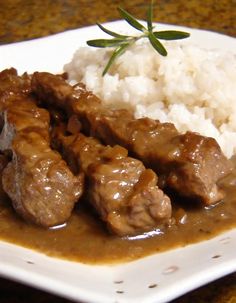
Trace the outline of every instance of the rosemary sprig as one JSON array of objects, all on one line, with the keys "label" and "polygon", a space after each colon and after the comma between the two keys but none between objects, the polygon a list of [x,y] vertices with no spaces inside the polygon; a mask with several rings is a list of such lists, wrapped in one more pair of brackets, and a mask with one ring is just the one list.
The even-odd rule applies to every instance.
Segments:
[{"label": "rosemary sprig", "polygon": [[122,18],[134,28],[143,33],[138,36],[124,35],[114,32],[106,28],[102,25],[98,23],[97,24],[102,31],[109,35],[113,37],[112,39],[102,39],[88,40],[87,43],[89,46],[103,48],[107,47],[111,47],[115,48],[106,66],[103,71],[102,75],[105,75],[116,58],[124,53],[126,49],[138,40],[142,38],[148,38],[148,39],[153,47],[159,54],[163,56],[167,56],[167,51],[163,45],[159,40],[174,40],[183,39],[189,37],[190,35],[189,33],[180,31],[173,30],[157,31],[153,31],[154,28],[152,18],[153,20],[153,5],[152,0],[147,11],[147,27],[141,24],[137,19],[122,8],[117,8]]}]

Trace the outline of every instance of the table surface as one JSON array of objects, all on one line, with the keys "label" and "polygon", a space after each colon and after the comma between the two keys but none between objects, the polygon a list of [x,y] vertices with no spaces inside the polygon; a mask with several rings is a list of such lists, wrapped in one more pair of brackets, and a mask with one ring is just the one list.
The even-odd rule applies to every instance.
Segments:
[{"label": "table surface", "polygon": [[[146,15],[146,7],[149,1],[134,0],[130,1],[106,0],[101,1],[69,0],[0,0],[0,44],[3,44],[27,40],[48,35],[66,30],[85,26],[92,25],[96,22],[105,22],[119,19],[119,15],[117,11],[117,7],[121,6],[140,19],[145,19]],[[165,23],[175,24],[216,31],[218,32],[236,37],[236,0],[159,0],[154,2],[154,21]],[[231,274],[181,297],[174,301],[176,303],[193,303],[197,302],[220,303],[236,303],[236,274]],[[0,303],[28,302],[41,303],[68,303],[71,301],[4,279],[0,279]]]}]

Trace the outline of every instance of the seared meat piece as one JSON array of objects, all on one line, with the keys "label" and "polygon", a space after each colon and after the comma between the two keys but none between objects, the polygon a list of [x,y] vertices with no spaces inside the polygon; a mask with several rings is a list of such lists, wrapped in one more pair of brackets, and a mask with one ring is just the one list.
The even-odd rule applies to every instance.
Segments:
[{"label": "seared meat piece", "polygon": [[55,140],[59,146],[62,146],[63,153],[74,170],[82,170],[85,174],[88,181],[88,185],[87,189],[89,202],[93,205],[102,219],[107,224],[109,229],[114,233],[120,236],[133,235],[158,228],[164,223],[169,223],[171,215],[171,204],[170,200],[157,186],[157,175],[150,169],[146,169],[141,161],[131,158],[127,156],[127,150],[117,145],[113,147],[103,145],[98,141],[91,137],[87,137],[79,133],[65,137],[62,133],[57,133]]},{"label": "seared meat piece", "polygon": [[156,171],[160,177],[159,185],[162,187],[168,187],[174,190],[183,196],[199,200],[208,205],[212,204],[222,199],[224,195],[223,191],[217,186],[217,182],[220,178],[229,173],[231,165],[222,153],[220,148],[216,141],[212,138],[202,136],[196,133],[188,132],[182,135],[178,134],[173,124],[156,121],[148,119],[128,120],[115,118],[111,116],[100,117],[96,131],[99,137],[109,144],[115,142],[129,149],[133,154],[144,162],[147,167],[151,167]]},{"label": "seared meat piece", "polygon": [[208,138],[195,133],[189,132],[180,135],[172,123],[163,123],[150,119],[134,119],[133,115],[125,110],[109,110],[103,107],[100,100],[90,92],[86,91],[83,85],[79,84],[74,88],[58,77],[47,73],[34,73],[32,80],[32,87],[34,92],[46,101],[59,107],[67,110],[68,115],[75,114],[81,120],[84,130],[101,139],[107,144],[113,145],[119,144],[125,147],[134,155],[143,161],[146,165],[155,169],[159,176],[159,185],[162,187],[169,187],[185,197],[192,198],[199,200],[206,205],[213,204],[222,199],[224,194],[217,185],[219,179],[229,173],[232,168],[230,161],[226,159],[216,141],[212,138]]},{"label": "seared meat piece", "polygon": [[[23,91],[11,89],[11,81],[9,81],[5,93],[0,96],[0,112],[4,118],[4,124],[0,138],[0,151],[12,151],[12,159],[4,170],[2,180],[4,189],[11,199],[14,207],[19,214],[27,220],[46,227],[57,225],[65,222],[70,216],[75,203],[81,195],[83,187],[83,175],[74,176],[67,165],[58,152],[54,151],[50,148],[49,133],[49,113],[44,109],[38,108],[33,100],[26,96],[25,91]],[[15,75],[14,81],[17,82],[17,76]],[[9,78],[11,80],[11,71]],[[18,77],[21,82],[22,78]]]},{"label": "seared meat piece", "polygon": [[[22,77],[18,76],[16,69],[12,68],[4,70],[0,73],[0,93],[1,103],[0,107],[2,108],[7,106],[8,105],[4,103],[12,102],[10,100],[12,95],[27,95],[30,93],[31,89],[31,80],[30,76],[26,73],[21,76]],[[0,117],[0,130],[3,126],[3,118],[1,114]]]},{"label": "seared meat piece", "polygon": [[16,69],[12,68],[4,70],[0,73],[0,84],[1,82],[0,91],[0,95],[3,101],[3,99],[4,94],[7,98],[10,94],[28,94],[31,90],[31,77],[26,73],[21,76],[18,76]]},{"label": "seared meat piece", "polygon": [[8,200],[8,199],[7,195],[3,189],[2,182],[2,175],[3,171],[7,165],[8,163],[8,157],[7,159],[6,155],[0,154],[0,206],[2,203],[6,203],[4,202]]}]

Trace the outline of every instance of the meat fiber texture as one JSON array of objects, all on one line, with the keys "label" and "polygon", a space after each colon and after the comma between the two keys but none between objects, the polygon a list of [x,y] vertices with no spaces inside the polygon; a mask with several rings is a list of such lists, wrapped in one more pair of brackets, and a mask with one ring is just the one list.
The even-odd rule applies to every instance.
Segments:
[{"label": "meat fiber texture", "polygon": [[50,148],[49,129],[49,113],[44,109],[38,108],[33,99],[29,97],[30,89],[30,80],[27,76],[18,77],[15,69],[9,69],[0,73],[0,110],[3,126],[0,137],[0,151],[11,154],[11,160],[3,171],[2,180],[3,188],[11,199],[13,206],[18,214],[28,221],[47,227],[65,223],[70,216],[75,204],[82,193],[83,187],[83,180],[82,176],[74,176],[67,165],[58,152],[54,151]]},{"label": "meat fiber texture", "polygon": [[180,194],[189,198],[193,198],[199,200],[207,205],[216,203],[223,198],[224,194],[217,184],[218,180],[229,173],[232,167],[230,161],[226,159],[215,139],[202,136],[194,132],[190,132],[180,135],[172,123],[161,123],[157,120],[153,120],[149,118],[134,119],[132,112],[127,110],[113,110],[105,108],[100,99],[90,92],[85,89],[83,84],[78,84],[73,87],[67,83],[60,77],[47,73],[34,73],[32,80],[32,88],[35,94],[50,105],[64,109],[71,118],[74,114],[81,123],[83,131],[97,137],[107,144],[113,145],[118,144],[125,147],[147,165],[155,170],[159,177],[159,185],[162,187],[170,187]]},{"label": "meat fiber texture", "polygon": [[130,107],[134,109],[136,118],[147,117],[165,122],[172,122],[182,134],[188,130],[199,132],[202,135],[215,138],[220,145],[225,155],[230,158],[236,151],[236,76],[236,53],[229,53],[225,51],[206,49],[200,48],[187,40],[183,42],[175,41],[167,42],[168,56],[163,58],[151,47],[149,43],[144,40],[136,43],[115,61],[108,73],[102,78],[102,72],[111,54],[111,49],[98,49],[83,47],[76,51],[71,62],[65,65],[64,69],[69,75],[69,79],[72,83],[77,82],[83,82],[86,87],[102,99],[104,103],[112,107]]},{"label": "meat fiber texture", "polygon": [[85,173],[87,185],[85,192],[90,203],[96,210],[100,217],[106,224],[110,231],[120,236],[134,235],[152,230],[170,224],[171,220],[171,213],[172,209],[170,200],[157,185],[157,175],[150,169],[146,169],[141,161],[134,158],[128,157],[128,150],[117,145],[113,147],[104,145],[94,138],[85,136],[81,133],[66,136],[61,130],[54,129],[55,133],[53,141],[61,148],[64,156],[73,168],[73,170],[81,170]]}]

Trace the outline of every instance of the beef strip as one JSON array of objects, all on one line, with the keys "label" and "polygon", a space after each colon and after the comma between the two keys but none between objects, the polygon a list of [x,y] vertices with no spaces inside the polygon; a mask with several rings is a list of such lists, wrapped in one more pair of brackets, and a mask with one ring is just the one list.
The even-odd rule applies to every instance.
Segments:
[{"label": "beef strip", "polygon": [[2,181],[4,189],[11,199],[15,209],[21,216],[27,220],[43,226],[48,227],[64,223],[70,216],[75,203],[81,195],[83,187],[83,175],[74,176],[65,162],[61,157],[59,153],[51,149],[49,137],[49,113],[44,109],[38,108],[33,99],[29,97],[30,90],[26,89],[27,83],[24,84],[24,77],[19,77],[13,69],[0,73],[0,87],[4,86],[4,89],[0,91],[0,113],[4,119],[3,128],[0,137],[0,151],[11,151],[12,155],[12,159],[3,171]]},{"label": "beef strip", "polygon": [[183,196],[202,201],[205,205],[209,205],[221,200],[224,196],[224,192],[218,187],[217,182],[220,178],[226,175],[230,170],[230,162],[226,159],[217,143],[213,138],[205,137],[193,132],[187,132],[184,134],[178,134],[172,124],[165,124],[148,119],[128,120],[113,118],[115,117],[102,116],[97,125],[96,134],[107,143],[115,142],[127,148],[137,157],[143,160],[147,167],[152,167],[160,175],[160,186],[171,188]]},{"label": "beef strip", "polygon": [[0,84],[1,82],[0,91],[0,95],[3,100],[3,95],[7,96],[10,94],[20,95],[24,94],[25,95],[29,94],[31,90],[31,76],[26,73],[19,77],[17,73],[17,70],[13,68],[9,68],[11,69],[6,69],[0,72]]},{"label": "beef strip", "polygon": [[217,184],[218,180],[229,173],[232,169],[232,164],[223,154],[217,142],[212,138],[202,136],[198,133],[188,132],[180,135],[172,123],[160,123],[159,121],[146,118],[138,119],[134,119],[133,114],[125,110],[111,110],[104,108],[101,103],[100,99],[90,92],[89,93],[81,83],[73,87],[60,78],[48,73],[34,73],[32,80],[32,85],[34,93],[48,102],[66,110],[68,115],[75,114],[81,121],[85,131],[89,131],[90,134],[102,139],[105,143],[110,145],[119,144],[125,147],[134,155],[140,159],[149,167],[153,168],[159,175],[159,185],[162,187],[168,187],[188,198],[200,200],[205,205],[211,205],[221,200],[224,196],[224,194]]},{"label": "beef strip", "polygon": [[[15,95],[28,95],[31,90],[31,77],[26,73],[25,73],[20,77],[18,76],[17,71],[16,69],[12,68],[8,69],[6,69],[0,72],[0,90],[1,106],[7,102],[8,102],[10,96],[14,94]],[[1,114],[0,117],[0,130],[3,126],[3,118]]]},{"label": "beef strip", "polygon": [[62,146],[63,154],[74,170],[82,170],[85,174],[88,182],[87,191],[87,196],[90,204],[94,206],[101,218],[112,232],[120,236],[134,235],[155,229],[170,223],[171,213],[171,203],[169,198],[157,186],[157,175],[150,169],[146,169],[141,161],[127,156],[128,152],[125,148],[117,145],[113,147],[103,145],[97,140],[91,137],[87,137],[80,133],[74,135],[66,136],[60,131],[56,131],[54,138],[58,146]]},{"label": "beef strip", "polygon": [[7,156],[3,154],[0,154],[0,205],[6,202],[7,201],[8,203],[8,199],[9,199],[3,188],[2,181],[2,174],[9,161]]}]

